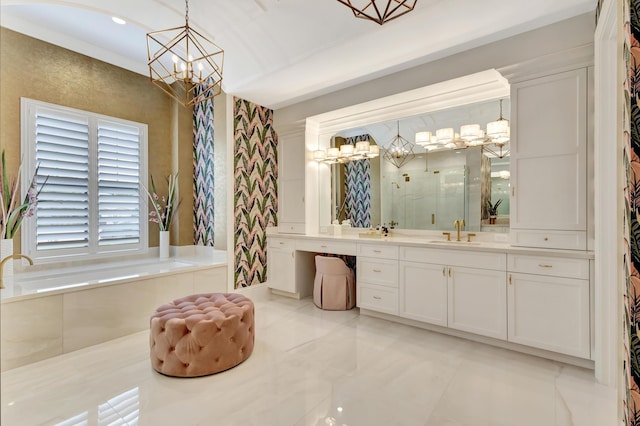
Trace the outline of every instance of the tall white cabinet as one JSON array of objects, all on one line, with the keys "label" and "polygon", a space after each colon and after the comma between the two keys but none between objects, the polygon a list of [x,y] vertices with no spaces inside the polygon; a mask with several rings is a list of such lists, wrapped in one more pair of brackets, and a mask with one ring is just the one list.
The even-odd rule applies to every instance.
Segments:
[{"label": "tall white cabinet", "polygon": [[588,130],[588,71],[586,67],[513,83],[511,88],[511,243],[516,246],[583,250],[587,250],[587,152]]},{"label": "tall white cabinet", "polygon": [[305,234],[305,153],[304,132],[297,132],[293,133],[284,133],[278,136],[278,231],[284,233]]}]

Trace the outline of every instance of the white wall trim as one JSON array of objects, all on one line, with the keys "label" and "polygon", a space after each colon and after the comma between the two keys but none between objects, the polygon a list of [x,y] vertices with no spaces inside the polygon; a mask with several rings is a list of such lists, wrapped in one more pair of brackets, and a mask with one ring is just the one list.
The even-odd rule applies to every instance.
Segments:
[{"label": "white wall trim", "polygon": [[594,158],[595,172],[595,273],[594,293],[595,335],[595,374],[598,382],[616,388],[618,381],[618,357],[620,338],[619,296],[623,278],[622,259],[623,247],[622,230],[623,204],[622,123],[621,119],[622,79],[622,54],[620,34],[621,16],[621,8],[618,0],[606,0],[603,5],[595,35],[595,112],[594,116],[595,144]]}]

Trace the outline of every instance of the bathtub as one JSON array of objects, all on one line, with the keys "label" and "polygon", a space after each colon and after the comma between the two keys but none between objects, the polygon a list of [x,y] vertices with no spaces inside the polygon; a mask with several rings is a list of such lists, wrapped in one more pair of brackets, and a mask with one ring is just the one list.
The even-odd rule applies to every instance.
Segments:
[{"label": "bathtub", "polygon": [[168,259],[144,258],[133,260],[121,260],[116,263],[101,263],[54,268],[36,265],[32,271],[19,273],[3,283],[7,288],[0,290],[0,349],[1,363],[0,370],[4,371],[54,356],[73,351],[148,329],[149,318],[154,309],[164,303],[189,294],[227,291],[227,275],[226,252],[202,247],[180,247],[180,252]]}]

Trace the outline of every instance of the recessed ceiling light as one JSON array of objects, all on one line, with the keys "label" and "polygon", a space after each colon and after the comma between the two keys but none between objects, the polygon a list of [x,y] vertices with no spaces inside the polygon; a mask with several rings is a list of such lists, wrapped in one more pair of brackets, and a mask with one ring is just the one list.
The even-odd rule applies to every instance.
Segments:
[{"label": "recessed ceiling light", "polygon": [[114,22],[120,25],[125,25],[126,23],[126,21],[118,17],[112,17],[113,22]]}]

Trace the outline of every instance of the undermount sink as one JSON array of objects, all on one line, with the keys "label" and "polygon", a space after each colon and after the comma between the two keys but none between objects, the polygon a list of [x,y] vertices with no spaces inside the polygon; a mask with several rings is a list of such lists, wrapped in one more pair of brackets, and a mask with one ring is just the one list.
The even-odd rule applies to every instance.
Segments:
[{"label": "undermount sink", "polygon": [[470,242],[463,240],[459,241],[451,240],[450,241],[444,240],[432,240],[428,242],[431,243],[436,243],[449,244],[470,245],[479,245],[482,243],[478,242],[473,242],[475,241]]},{"label": "undermount sink", "polygon": [[387,237],[386,235],[375,233],[360,233],[359,232],[358,237],[361,238],[380,239]]}]

